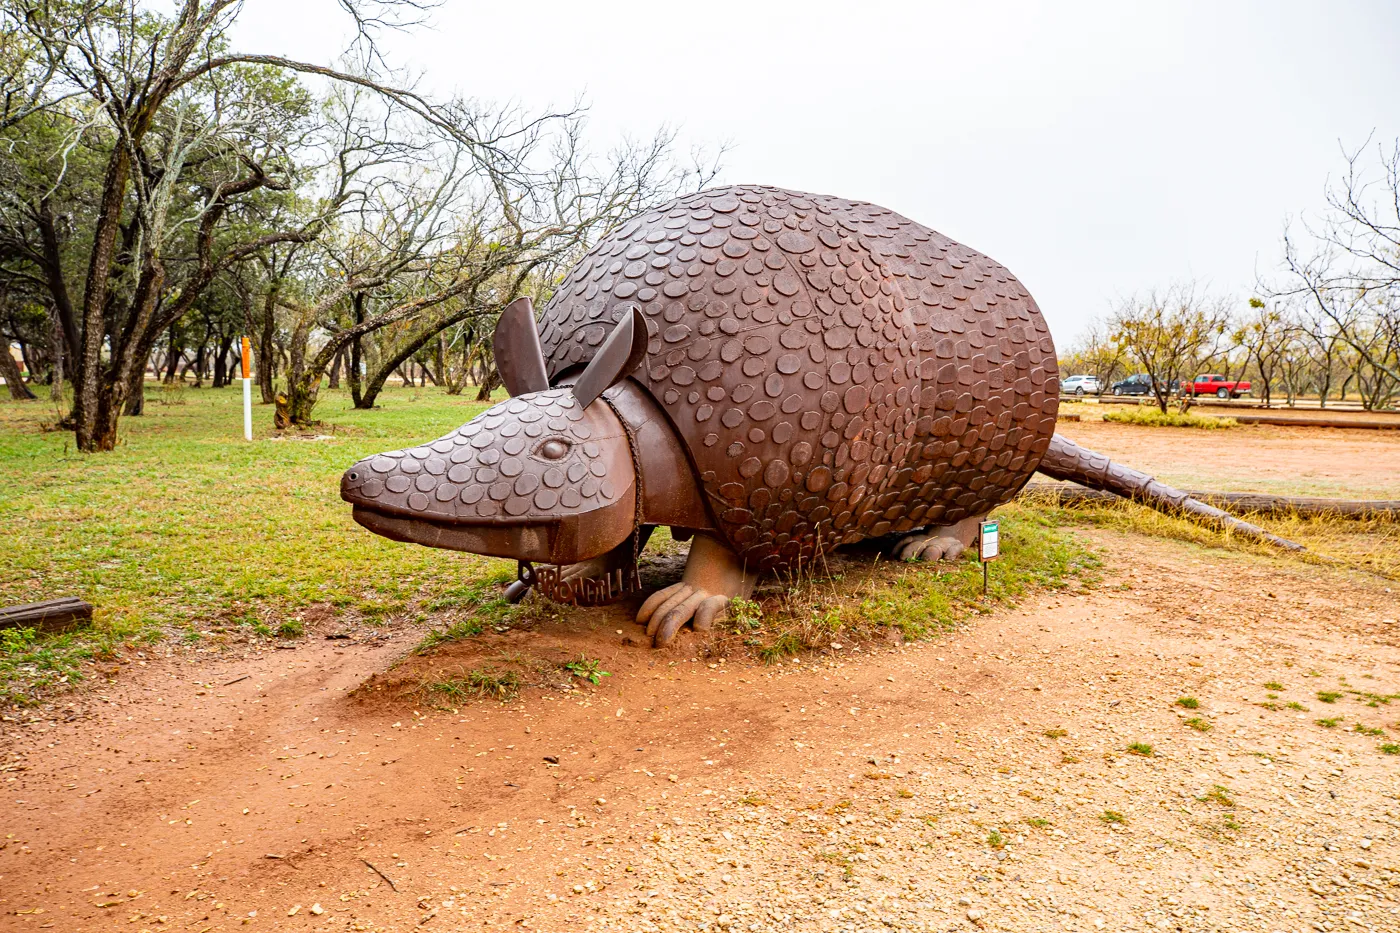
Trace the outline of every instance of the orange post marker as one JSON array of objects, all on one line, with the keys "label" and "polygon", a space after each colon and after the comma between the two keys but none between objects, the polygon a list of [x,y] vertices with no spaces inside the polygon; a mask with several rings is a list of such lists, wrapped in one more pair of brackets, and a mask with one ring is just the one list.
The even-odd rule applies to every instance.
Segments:
[{"label": "orange post marker", "polygon": [[244,417],[244,432],[245,440],[252,441],[252,421],[250,377],[251,371],[251,353],[249,337],[244,336],[241,340],[241,354],[243,389]]}]

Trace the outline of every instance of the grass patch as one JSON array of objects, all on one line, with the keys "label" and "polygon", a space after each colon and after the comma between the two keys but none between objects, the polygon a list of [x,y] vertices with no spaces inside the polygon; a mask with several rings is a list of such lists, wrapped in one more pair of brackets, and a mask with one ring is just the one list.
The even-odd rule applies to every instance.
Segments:
[{"label": "grass patch", "polygon": [[1376,737],[1385,735],[1384,729],[1372,727],[1367,727],[1360,723],[1356,723],[1353,727],[1352,731],[1358,733]]},{"label": "grass patch", "polygon": [[469,671],[461,677],[445,677],[423,681],[422,687],[423,691],[448,702],[460,704],[469,700],[486,698],[504,701],[511,699],[518,693],[523,681],[516,671],[485,668]]},{"label": "grass patch", "polygon": [[1382,753],[1388,755],[1400,755],[1400,744],[1390,743],[1380,744],[1379,748]]},{"label": "grass patch", "polygon": [[1056,739],[1062,738],[1068,735],[1067,731],[1062,728],[1054,728],[1045,730],[1042,734],[1047,738]]},{"label": "grass patch", "polygon": [[1127,751],[1132,754],[1144,757],[1153,757],[1154,753],[1152,745],[1141,742],[1134,742],[1127,747]]},{"label": "grass patch", "polygon": [[1291,701],[1285,705],[1289,709],[1297,711],[1306,712],[1307,708],[1297,701]]},{"label": "grass patch", "polygon": [[1344,717],[1334,717],[1330,718],[1322,718],[1315,720],[1316,724],[1325,728],[1334,728],[1341,722]]},{"label": "grass patch", "polygon": [[989,847],[995,850],[999,850],[1004,848],[1006,844],[1005,838],[999,830],[993,829],[988,834],[986,838],[986,842]]},{"label": "grass patch", "polygon": [[733,600],[711,650],[722,654],[744,648],[769,663],[839,644],[892,635],[907,641],[924,640],[948,631],[963,620],[997,606],[1010,606],[1032,591],[1095,582],[1099,561],[1064,529],[1058,519],[1037,508],[1014,503],[996,510],[1001,524],[1001,559],[991,567],[988,600],[982,598],[982,568],[973,560],[944,563],[909,563],[880,559],[875,541],[833,554],[813,568],[761,588],[751,600]]},{"label": "grass patch", "polygon": [[1199,708],[1199,702],[1196,698],[1188,696],[1184,696],[1176,699],[1176,705],[1182,708],[1193,710]]},{"label": "grass patch", "polygon": [[1127,821],[1125,816],[1118,812],[1110,810],[1105,810],[1097,817],[1103,822],[1112,825],[1126,825]]},{"label": "grass patch", "polygon": [[1047,828],[1053,825],[1051,821],[1040,817],[1032,817],[1024,819],[1024,822],[1032,827],[1042,829]]},{"label": "grass patch", "polygon": [[1334,703],[1344,695],[1340,692],[1328,691],[1320,691],[1316,693],[1316,697],[1319,701],[1330,704]]},{"label": "grass patch", "polygon": [[1157,407],[1140,406],[1117,409],[1103,414],[1103,420],[1108,422],[1141,426],[1191,428],[1210,430],[1236,428],[1240,422],[1230,417],[1220,417],[1188,412],[1170,411],[1163,413]]},{"label": "grass patch", "polygon": [[1282,684],[1275,681],[1264,682],[1263,686],[1268,690],[1275,691],[1282,691],[1284,688]]},{"label": "grass patch", "polygon": [[298,637],[299,609],[324,605],[320,618],[378,625],[411,622],[451,612],[459,592],[507,562],[388,541],[356,525],[339,494],[339,474],[364,455],[429,440],[469,420],[486,406],[429,389],[389,389],[375,411],[355,411],[344,392],[323,389],[316,416],[326,420],[326,440],[273,439],[271,406],[256,406],[254,443],[241,440],[241,389],[183,389],[171,404],[162,404],[151,386],[145,416],[122,419],[120,446],[110,454],[77,454],[70,434],[40,429],[53,412],[46,404],[0,401],[0,473],[24,480],[0,485],[0,521],[9,532],[0,560],[0,605],[73,595],[93,603],[97,612],[91,629],[64,635],[34,635],[0,644],[0,704],[26,704],[81,678],[81,668],[93,656],[178,634],[185,638]]},{"label": "grass patch", "polygon": [[1193,717],[1184,721],[1184,724],[1196,731],[1201,732],[1209,732],[1213,727],[1209,722],[1199,717]]}]

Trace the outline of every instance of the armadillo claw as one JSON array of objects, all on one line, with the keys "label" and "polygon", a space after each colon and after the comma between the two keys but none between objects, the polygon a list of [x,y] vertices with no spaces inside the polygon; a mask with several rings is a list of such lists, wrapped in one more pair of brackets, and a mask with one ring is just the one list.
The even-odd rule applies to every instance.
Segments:
[{"label": "armadillo claw", "polygon": [[653,638],[654,647],[664,647],[672,641],[676,633],[688,622],[692,622],[696,631],[708,630],[728,603],[729,597],[714,594],[681,581],[651,595],[638,612],[637,621],[647,625],[647,635]]},{"label": "armadillo claw", "polygon": [[961,556],[965,550],[965,546],[955,538],[932,535],[916,534],[903,539],[896,547],[896,556],[902,561],[923,561],[954,560]]}]

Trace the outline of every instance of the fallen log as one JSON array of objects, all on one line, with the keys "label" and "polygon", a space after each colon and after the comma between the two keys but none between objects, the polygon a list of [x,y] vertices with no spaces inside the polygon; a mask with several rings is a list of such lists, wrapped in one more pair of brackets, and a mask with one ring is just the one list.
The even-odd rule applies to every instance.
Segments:
[{"label": "fallen log", "polygon": [[67,597],[58,599],[0,608],[0,629],[33,628],[48,632],[64,631],[90,623],[93,615],[93,605],[75,597]]},{"label": "fallen log", "polygon": [[[1400,519],[1400,500],[1360,500],[1281,496],[1253,493],[1236,493],[1198,490],[1188,492],[1191,497],[1220,509],[1239,515],[1319,517],[1395,520]],[[1023,489],[1022,496],[1044,496],[1064,506],[1121,501],[1121,497],[1113,493],[1066,483],[1031,483]]]}]

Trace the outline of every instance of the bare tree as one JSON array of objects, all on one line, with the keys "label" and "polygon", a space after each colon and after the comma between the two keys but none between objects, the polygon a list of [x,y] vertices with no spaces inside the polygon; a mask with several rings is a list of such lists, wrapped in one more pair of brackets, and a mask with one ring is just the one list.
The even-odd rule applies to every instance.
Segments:
[{"label": "bare tree", "polygon": [[1299,298],[1307,304],[1314,326],[1309,331],[1322,339],[1340,339],[1356,354],[1354,374],[1367,409],[1387,404],[1400,392],[1400,139],[1388,148],[1379,144],[1375,150],[1377,173],[1362,162],[1370,144],[1350,152],[1342,151],[1347,167],[1340,180],[1327,188],[1328,211],[1317,222],[1303,222],[1301,236],[1285,225],[1283,268],[1279,281],[1268,287],[1271,294]]},{"label": "bare tree", "polygon": [[1228,301],[1203,295],[1194,283],[1184,283],[1124,301],[1108,321],[1109,337],[1122,354],[1149,377],[1153,397],[1162,413],[1168,411],[1173,395],[1179,393],[1179,405],[1183,411],[1190,407],[1192,397],[1179,391],[1182,379],[1193,378],[1198,367],[1219,356],[1227,342],[1230,316]]},{"label": "bare tree", "polygon": [[1078,374],[1093,375],[1105,390],[1123,370],[1123,348],[1109,337],[1103,322],[1094,319],[1070,347],[1069,352],[1060,359],[1062,377]]}]

